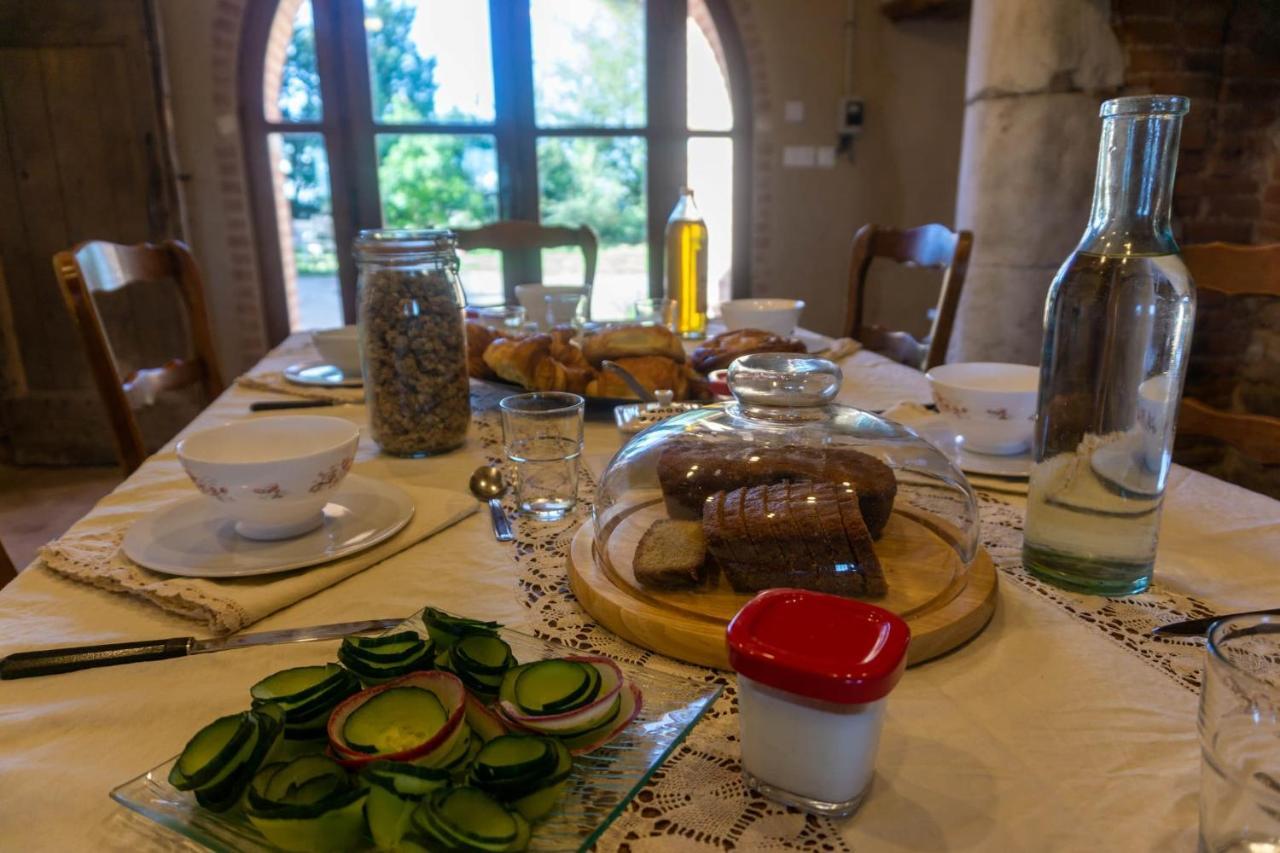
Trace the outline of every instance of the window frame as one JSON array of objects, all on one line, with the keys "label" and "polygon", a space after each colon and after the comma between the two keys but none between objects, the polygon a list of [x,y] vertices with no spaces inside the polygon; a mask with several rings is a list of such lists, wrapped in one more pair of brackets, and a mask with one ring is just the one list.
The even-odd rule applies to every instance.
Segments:
[{"label": "window frame", "polygon": [[[275,133],[311,132],[322,135],[328,160],[331,204],[344,321],[356,321],[355,266],[347,248],[359,229],[382,227],[382,214],[377,171],[377,134],[382,133],[476,134],[494,136],[499,178],[499,218],[540,221],[537,141],[544,137],[641,137],[647,142],[646,197],[650,295],[661,296],[663,285],[663,239],[667,216],[685,182],[687,140],[700,137],[731,138],[733,147],[733,245],[731,291],[736,298],[749,292],[752,151],[750,86],[741,39],[726,0],[704,0],[723,51],[734,118],[731,131],[689,130],[686,115],[686,38],[687,0],[645,0],[646,118],[645,126],[539,126],[535,124],[530,3],[510,0],[489,0],[491,50],[494,69],[495,120],[491,123],[442,123],[381,124],[373,119],[363,0],[311,0],[322,110],[319,122],[268,121],[264,88],[268,39],[281,1],[249,4],[245,14],[238,72],[239,110],[268,334],[273,346],[290,334],[284,261],[281,250],[268,137]],[[516,284],[542,280],[539,252],[506,252],[502,264],[507,302],[513,302]]]}]

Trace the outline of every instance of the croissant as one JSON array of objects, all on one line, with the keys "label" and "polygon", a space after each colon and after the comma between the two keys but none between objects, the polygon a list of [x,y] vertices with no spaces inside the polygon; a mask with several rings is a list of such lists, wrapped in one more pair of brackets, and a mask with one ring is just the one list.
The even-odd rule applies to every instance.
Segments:
[{"label": "croissant", "polygon": [[467,320],[466,327],[468,373],[471,377],[479,379],[491,379],[495,377],[494,373],[484,361],[483,355],[488,346],[499,336],[498,332],[482,324]]},{"label": "croissant", "polygon": [[549,335],[536,335],[519,340],[501,338],[493,342],[484,352],[483,361],[500,378],[530,390],[545,391],[567,391],[575,393],[585,393],[588,384],[594,377],[595,371],[586,363],[577,347],[571,344],[556,344]]},{"label": "croissant", "polygon": [[618,360],[629,357],[662,356],[677,362],[685,362],[685,352],[680,339],[664,326],[644,326],[631,324],[611,327],[587,338],[582,345],[588,363],[598,367],[603,360]]},{"label": "croissant", "polygon": [[704,342],[693,351],[690,360],[696,370],[705,373],[727,367],[738,357],[749,354],[769,352],[806,352],[804,343],[796,339],[782,337],[766,331],[755,329],[741,329],[723,333]]}]

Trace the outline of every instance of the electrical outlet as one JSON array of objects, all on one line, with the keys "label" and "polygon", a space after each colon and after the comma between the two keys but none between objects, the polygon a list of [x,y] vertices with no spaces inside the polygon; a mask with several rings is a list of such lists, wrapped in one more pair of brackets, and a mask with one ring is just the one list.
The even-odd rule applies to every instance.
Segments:
[{"label": "electrical outlet", "polygon": [[864,103],[862,99],[857,97],[845,97],[840,102],[837,120],[837,132],[841,135],[856,135],[862,130],[864,119]]}]

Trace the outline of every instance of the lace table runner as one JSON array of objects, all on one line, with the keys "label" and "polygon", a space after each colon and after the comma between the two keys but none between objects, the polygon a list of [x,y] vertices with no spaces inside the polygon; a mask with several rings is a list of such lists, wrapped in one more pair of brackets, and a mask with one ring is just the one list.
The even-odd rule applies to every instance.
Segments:
[{"label": "lace table runner", "polygon": [[[558,524],[518,524],[516,551],[519,592],[535,617],[530,625],[537,634],[570,646],[685,677],[725,685],[723,694],[604,837],[601,848],[640,851],[707,848],[765,850],[798,848],[837,851],[852,850],[835,823],[766,801],[743,785],[738,757],[735,682],[731,674],[685,664],[638,647],[602,628],[580,607],[569,586],[566,562],[573,536],[582,523],[589,523],[596,482],[591,472],[583,466],[577,510]],[[1143,595],[1114,600],[1074,594],[1036,580],[1021,565],[1023,509],[995,494],[980,492],[983,542],[1004,582],[1018,584],[1100,632],[1125,651],[1138,657],[1188,691],[1198,692],[1203,649],[1198,643],[1154,639],[1150,632],[1157,624],[1211,615],[1214,609],[1196,598],[1162,588],[1158,581]],[[473,397],[479,436],[494,465],[502,463],[501,425],[495,408],[502,394],[490,396],[482,392]]]}]

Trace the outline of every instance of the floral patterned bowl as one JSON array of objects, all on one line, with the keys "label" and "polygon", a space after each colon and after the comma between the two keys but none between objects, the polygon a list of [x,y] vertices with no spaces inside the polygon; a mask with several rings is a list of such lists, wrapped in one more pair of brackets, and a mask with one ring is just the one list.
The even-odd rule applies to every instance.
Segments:
[{"label": "floral patterned bowl", "polygon": [[303,534],[322,524],[324,507],[351,467],[359,437],[359,427],[341,418],[317,416],[276,416],[229,423],[186,436],[177,446],[179,461],[198,489],[227,516],[235,520],[237,533],[251,539],[283,539]]},{"label": "floral patterned bowl", "polygon": [[1039,370],[1036,366],[988,362],[942,364],[927,372],[937,409],[949,419],[955,432],[963,438],[965,448],[974,452],[1008,456],[1024,451],[1030,444],[1037,401]]}]

